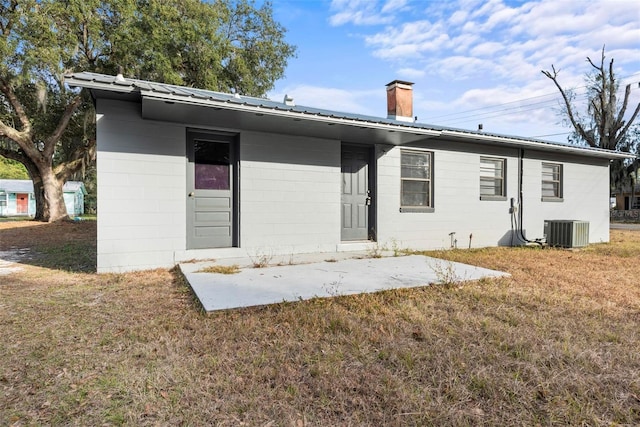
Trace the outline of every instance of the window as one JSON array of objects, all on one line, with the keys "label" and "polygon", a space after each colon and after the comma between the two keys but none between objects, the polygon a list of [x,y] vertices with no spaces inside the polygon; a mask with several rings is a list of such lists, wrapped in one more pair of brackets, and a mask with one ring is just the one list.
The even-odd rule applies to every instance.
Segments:
[{"label": "window", "polygon": [[506,200],[505,172],[506,160],[502,158],[482,157],[480,159],[480,200]]},{"label": "window", "polygon": [[562,165],[554,163],[542,163],[542,201],[562,201]]},{"label": "window", "polygon": [[230,190],[230,144],[226,142],[222,142],[194,139],[195,189],[216,190]]},{"label": "window", "polygon": [[433,210],[432,177],[432,152],[401,150],[401,211],[414,212],[428,212]]}]

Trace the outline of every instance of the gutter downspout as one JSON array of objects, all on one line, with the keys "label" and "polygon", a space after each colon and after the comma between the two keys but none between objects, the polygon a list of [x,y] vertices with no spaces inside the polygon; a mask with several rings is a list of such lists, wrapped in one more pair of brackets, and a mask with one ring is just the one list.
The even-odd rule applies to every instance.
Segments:
[{"label": "gutter downspout", "polygon": [[[518,209],[519,221],[516,221],[516,230],[519,236],[517,236],[520,240],[529,244],[535,243],[543,247],[542,238],[539,238],[534,240],[530,240],[525,237],[523,230],[523,218],[524,220],[523,203],[524,198],[523,195],[523,169],[524,149],[521,148],[519,151],[519,160],[518,193]],[[514,211],[513,216],[517,215]]]}]

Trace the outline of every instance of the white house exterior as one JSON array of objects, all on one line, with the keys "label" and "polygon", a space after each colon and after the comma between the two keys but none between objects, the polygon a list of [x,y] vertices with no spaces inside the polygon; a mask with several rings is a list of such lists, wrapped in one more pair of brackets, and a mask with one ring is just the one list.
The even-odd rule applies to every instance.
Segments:
[{"label": "white house exterior", "polygon": [[169,267],[186,260],[274,254],[347,251],[380,246],[417,249],[449,248],[453,240],[458,247],[479,247],[523,244],[527,240],[543,238],[545,220],[562,219],[589,221],[589,242],[609,241],[609,161],[627,154],[529,139],[444,128],[411,122],[411,83],[395,81],[388,85],[389,119],[375,118],[297,106],[289,99],[279,102],[89,73],[67,75],[68,84],[91,89],[97,110],[98,271],[113,272]]},{"label": "white house exterior", "polygon": [[[29,180],[0,179],[0,216],[34,216],[36,211],[33,182]],[[68,215],[72,216],[84,214],[84,196],[88,194],[83,183],[79,181],[67,181],[63,187],[63,195]]]}]

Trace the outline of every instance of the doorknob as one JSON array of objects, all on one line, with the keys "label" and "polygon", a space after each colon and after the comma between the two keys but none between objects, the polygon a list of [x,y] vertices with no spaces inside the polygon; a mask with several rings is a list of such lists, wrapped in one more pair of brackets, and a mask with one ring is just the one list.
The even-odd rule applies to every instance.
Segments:
[{"label": "doorknob", "polygon": [[188,197],[194,197],[195,193],[194,195],[194,192],[190,192],[188,195]]}]

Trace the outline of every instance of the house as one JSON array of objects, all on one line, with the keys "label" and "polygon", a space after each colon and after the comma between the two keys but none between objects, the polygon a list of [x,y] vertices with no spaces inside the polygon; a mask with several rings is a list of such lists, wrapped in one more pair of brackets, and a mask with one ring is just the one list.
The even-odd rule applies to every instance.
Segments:
[{"label": "house", "polygon": [[617,222],[621,221],[640,222],[640,184],[629,184],[618,190],[612,199],[614,200],[613,208],[610,213],[610,219]]},{"label": "house", "polygon": [[[36,206],[33,183],[31,180],[20,180],[0,179],[0,216],[34,216],[36,211]],[[84,184],[78,181],[67,181],[63,187],[63,195],[67,211],[70,216],[81,215],[84,213],[84,198],[87,194]]]},{"label": "house", "polygon": [[545,220],[569,219],[589,222],[588,241],[609,241],[609,161],[627,154],[537,140],[414,123],[412,107],[412,83],[396,80],[387,85],[388,118],[379,118],[299,106],[288,96],[281,102],[92,73],[77,73],[66,76],[68,85],[90,89],[97,110],[97,175],[99,208],[97,254],[99,273],[169,267],[184,260],[246,256],[365,250],[376,246],[421,249],[518,245],[528,240],[543,239]]},{"label": "house", "polygon": [[635,210],[640,209],[640,184],[635,184],[634,186],[628,185],[623,188],[615,194],[615,207],[619,210]]}]

